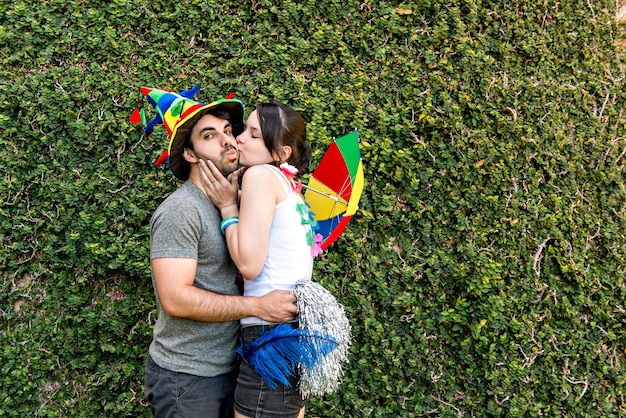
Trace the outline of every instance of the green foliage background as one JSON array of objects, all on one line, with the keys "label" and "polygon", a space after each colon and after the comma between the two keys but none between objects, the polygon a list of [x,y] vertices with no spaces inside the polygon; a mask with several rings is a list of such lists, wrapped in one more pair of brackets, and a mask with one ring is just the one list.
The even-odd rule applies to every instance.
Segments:
[{"label": "green foliage background", "polygon": [[344,302],[356,336],[344,384],[338,394],[311,401],[307,415],[324,417],[475,416],[626,416],[626,305],[626,199],[624,163],[626,159],[624,27],[617,22],[615,1],[418,0],[413,2],[348,0],[223,1],[53,0],[34,2],[0,0],[0,223],[1,311],[0,416],[149,416],[142,389],[144,361],[155,315],[148,260],[148,218],[161,200],[178,186],[164,170],[156,179],[152,164],[165,145],[164,136],[141,140],[141,129],[127,122],[133,108],[144,105],[139,86],[158,87],[179,91],[201,83],[200,99],[210,100],[234,90],[251,110],[261,99],[276,98],[301,109],[308,123],[316,160],[333,138],[357,128],[360,133],[367,183],[359,212],[344,235],[316,264],[315,277]]}]

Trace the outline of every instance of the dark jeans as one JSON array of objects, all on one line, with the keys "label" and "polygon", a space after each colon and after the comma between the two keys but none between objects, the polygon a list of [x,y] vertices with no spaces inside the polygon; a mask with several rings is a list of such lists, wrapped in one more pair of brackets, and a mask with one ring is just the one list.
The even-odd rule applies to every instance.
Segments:
[{"label": "dark jeans", "polygon": [[[247,417],[262,418],[286,418],[297,417],[299,412],[306,404],[307,400],[303,399],[299,389],[299,373],[295,376],[288,377],[291,387],[287,387],[280,382],[276,391],[271,391],[249,363],[242,361],[235,391],[235,407],[237,411]],[[242,343],[247,344],[255,340],[275,326],[252,326],[242,328]],[[292,326],[297,327],[297,323]]]},{"label": "dark jeans", "polygon": [[229,374],[215,377],[203,377],[170,371],[162,368],[155,363],[149,355],[145,367],[145,389],[146,397],[151,405],[153,416],[159,418],[232,418],[234,414],[233,405],[233,399],[236,382],[237,370]]}]

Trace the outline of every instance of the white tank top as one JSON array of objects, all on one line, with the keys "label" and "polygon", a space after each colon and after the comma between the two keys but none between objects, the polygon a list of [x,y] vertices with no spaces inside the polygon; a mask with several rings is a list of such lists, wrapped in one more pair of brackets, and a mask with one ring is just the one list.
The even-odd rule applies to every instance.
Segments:
[{"label": "white tank top", "polygon": [[[251,280],[244,280],[244,296],[262,296],[271,291],[277,289],[291,290],[298,279],[306,278],[311,279],[313,264],[310,247],[307,242],[307,233],[310,229],[310,225],[302,225],[302,219],[295,206],[302,200],[299,196],[291,187],[288,179],[277,167],[270,165],[264,165],[270,168],[280,179],[286,193],[287,197],[276,205],[270,233],[267,256],[263,267],[259,275]],[[250,317],[241,319],[241,325],[260,325],[268,323],[259,318]]]}]

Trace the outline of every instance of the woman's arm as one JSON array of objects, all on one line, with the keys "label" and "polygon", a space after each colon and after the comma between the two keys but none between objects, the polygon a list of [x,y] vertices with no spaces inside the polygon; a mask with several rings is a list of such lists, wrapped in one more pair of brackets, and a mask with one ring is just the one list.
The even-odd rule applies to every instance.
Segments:
[{"label": "woman's arm", "polygon": [[285,199],[285,193],[279,179],[269,168],[262,166],[255,166],[248,168],[243,179],[239,210],[234,204],[233,189],[237,179],[231,178],[230,184],[217,170],[213,163],[208,162],[208,170],[203,170],[203,184],[209,198],[220,210],[223,219],[233,216],[239,216],[239,222],[226,228],[225,235],[231,257],[244,278],[250,280],[256,277],[261,271],[265,262],[268,250],[269,238],[276,203]]},{"label": "woman's arm", "polygon": [[[244,277],[249,280],[255,278],[262,271],[267,255],[271,227],[276,203],[282,199],[278,194],[284,192],[277,176],[269,168],[262,166],[249,167],[243,179],[239,213],[239,223],[227,228],[225,232],[229,250],[231,257]],[[225,208],[222,212],[223,218],[229,217],[229,208]]]}]

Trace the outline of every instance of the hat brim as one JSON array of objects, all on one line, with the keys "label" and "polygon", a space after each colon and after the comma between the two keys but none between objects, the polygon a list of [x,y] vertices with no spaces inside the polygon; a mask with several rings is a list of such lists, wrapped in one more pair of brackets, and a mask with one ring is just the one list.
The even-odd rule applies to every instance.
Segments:
[{"label": "hat brim", "polygon": [[189,178],[190,165],[183,160],[183,154],[186,140],[189,136],[191,131],[199,119],[210,111],[218,109],[226,110],[230,115],[228,119],[232,126],[233,134],[235,137],[242,133],[244,128],[244,123],[243,118],[244,108],[242,102],[236,99],[221,99],[199,108],[177,123],[172,132],[168,150],[168,165],[174,176],[181,181],[185,181]]}]

